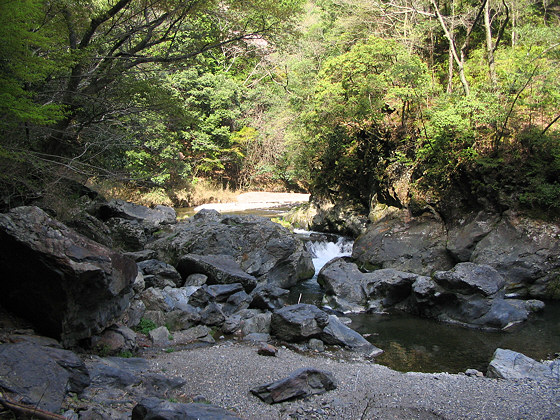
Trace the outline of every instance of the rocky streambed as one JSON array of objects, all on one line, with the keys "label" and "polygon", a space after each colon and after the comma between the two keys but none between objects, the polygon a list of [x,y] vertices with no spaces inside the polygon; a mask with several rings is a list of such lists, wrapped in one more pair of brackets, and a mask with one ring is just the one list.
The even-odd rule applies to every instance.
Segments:
[{"label": "rocky streambed", "polygon": [[[311,256],[304,242],[283,227],[258,217],[227,216],[208,209],[179,224],[172,209],[164,207],[150,209],[119,201],[106,202],[100,198],[90,200],[70,225],[61,223],[37,207],[20,207],[0,216],[0,258],[5,274],[0,281],[2,307],[30,323],[25,326],[3,322],[0,348],[2,403],[8,411],[23,412],[31,407],[53,414],[63,410],[72,418],[243,418],[370,418],[375,417],[464,418],[471,412],[488,419],[508,412],[507,417],[548,418],[558,415],[558,362],[539,363],[516,353],[507,357],[495,354],[503,367],[488,369],[494,377],[511,378],[506,382],[481,377],[480,371],[469,375],[400,374],[375,364],[373,359],[383,351],[349,327],[340,313],[308,304],[287,305],[288,289],[314,275]],[[418,314],[479,327],[502,328],[530,317],[532,311],[542,309],[542,302],[507,291],[511,281],[498,267],[467,260],[456,266],[433,266],[437,274],[429,275],[409,264],[407,270],[363,264],[364,242],[379,250],[379,241],[365,238],[349,260],[336,260],[324,269],[322,281],[338,310],[347,306],[378,311],[391,306],[425,309]],[[408,232],[418,240],[404,240],[407,255],[426,261],[439,253],[440,239],[427,246],[417,226]],[[555,268],[553,245],[538,254],[548,258],[543,270]],[[538,287],[522,289],[539,293],[549,289],[541,275]],[[397,250],[385,240],[380,248]],[[531,402],[543,400],[536,411]],[[416,255],[411,248],[416,245],[422,255]]]}]

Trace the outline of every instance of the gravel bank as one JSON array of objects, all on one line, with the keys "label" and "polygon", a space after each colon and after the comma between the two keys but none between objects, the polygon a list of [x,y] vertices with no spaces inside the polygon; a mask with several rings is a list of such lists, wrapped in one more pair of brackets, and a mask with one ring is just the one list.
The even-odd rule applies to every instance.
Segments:
[{"label": "gravel bank", "polygon": [[[233,411],[245,419],[406,419],[560,419],[560,389],[531,381],[509,381],[450,374],[399,373],[383,366],[362,360],[347,361],[329,357],[300,354],[287,348],[280,348],[277,357],[259,356],[256,351],[257,347],[247,344],[227,341],[211,347],[177,351],[170,353],[148,353],[144,355],[150,363],[153,371],[184,378],[188,381],[181,391],[186,399],[201,396],[213,403]],[[300,367],[314,367],[332,372],[338,381],[338,388],[325,394],[301,400],[273,405],[265,404],[248,392],[251,387],[281,379]]]}]

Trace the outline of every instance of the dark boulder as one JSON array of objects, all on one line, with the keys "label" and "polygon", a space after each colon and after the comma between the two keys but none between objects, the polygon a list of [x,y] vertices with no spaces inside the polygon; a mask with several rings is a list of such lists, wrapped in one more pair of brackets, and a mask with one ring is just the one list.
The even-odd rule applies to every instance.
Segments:
[{"label": "dark boulder", "polygon": [[[152,243],[149,247],[158,251],[161,259],[173,265],[177,264],[182,256],[189,254],[208,255],[227,255],[233,258],[245,273],[257,278],[259,282],[267,282],[282,287],[291,287],[299,281],[313,277],[314,271],[311,256],[300,239],[283,227],[265,218],[250,216],[223,216],[214,211],[202,211],[186,221],[173,225],[168,235]],[[184,273],[179,269],[184,278],[188,270]]]},{"label": "dark boulder", "polygon": [[271,284],[259,284],[251,293],[250,295],[252,299],[250,305],[251,308],[266,310],[274,310],[284,307],[289,294],[289,291]]},{"label": "dark boulder", "polygon": [[298,304],[288,306],[274,311],[271,318],[271,333],[283,341],[294,342],[306,341],[310,338],[316,338],[322,333],[323,329],[329,322],[329,315],[312,304]]},{"label": "dark boulder", "polygon": [[78,356],[71,351],[39,345],[27,342],[13,344],[0,344],[0,389],[6,392],[12,393],[22,398],[21,402],[51,412],[60,412],[62,403],[69,392],[79,394],[91,383],[87,368]]},{"label": "dark boulder", "polygon": [[355,240],[352,256],[357,262],[370,268],[390,268],[422,275],[429,275],[436,270],[447,270],[454,266],[453,261],[446,247],[447,239],[446,227],[441,219],[432,213],[426,213],[418,217],[412,218],[405,214],[400,217],[391,217],[383,219],[370,226],[365,233]]},{"label": "dark boulder", "polygon": [[[373,272],[364,274],[362,282],[364,290],[370,301],[370,307],[381,310],[391,307],[405,300],[411,294],[412,288],[412,284],[416,281],[419,276],[412,273],[408,273],[392,269],[381,269]],[[377,304],[372,304],[373,300]]]},{"label": "dark boulder", "polygon": [[529,379],[541,382],[548,383],[558,386],[560,383],[560,359],[550,360],[552,361],[539,362],[526,356],[521,353],[505,349],[498,348],[494,353],[491,361],[488,367],[487,376],[493,378],[514,380],[523,379]]},{"label": "dark boulder", "polygon": [[312,368],[303,368],[297,370],[286,378],[270,383],[253,388],[249,391],[268,404],[279,403],[285,401],[298,398],[303,398],[311,395],[324,393],[328,391],[336,389],[337,385],[336,380],[331,373]]},{"label": "dark boulder", "polygon": [[322,332],[318,337],[327,344],[336,345],[341,345],[351,350],[360,352],[369,357],[376,357],[383,353],[383,351],[372,344],[364,338],[364,337],[341,322],[337,316],[333,315],[329,315],[329,323],[324,327]]},{"label": "dark boulder", "polygon": [[137,275],[137,267],[133,261],[79,234],[51,218],[38,207],[20,207],[0,216],[0,261],[3,271],[0,281],[0,300],[5,307],[33,323],[37,330],[45,335],[61,339],[66,347],[101,332],[123,314],[129,304],[132,293],[132,284]]},{"label": "dark boulder", "polygon": [[195,403],[184,404],[182,403],[173,403],[169,401],[156,398],[144,398],[134,408],[132,412],[132,420],[197,420],[201,419],[224,420],[240,420],[240,418],[220,407],[211,404]]},{"label": "dark boulder", "polygon": [[487,265],[481,265],[468,262],[457,264],[452,270],[435,272],[433,278],[438,284],[449,291],[464,294],[478,294],[486,297],[495,296],[498,292],[502,291],[506,283],[504,278],[493,268]]},{"label": "dark boulder", "polygon": [[240,283],[247,292],[252,291],[256,286],[257,280],[254,276],[247,274],[231,256],[227,255],[205,255],[189,254],[184,256],[180,259],[177,267],[180,274],[185,278],[192,274],[198,273],[206,275],[208,278],[206,284],[210,285],[215,284],[225,284]]},{"label": "dark boulder", "polygon": [[183,281],[177,270],[172,266],[162,261],[154,259],[138,262],[138,267],[143,274],[146,287],[155,287],[163,289],[167,286],[175,287],[179,287],[182,285]]},{"label": "dark boulder", "polygon": [[359,312],[365,310],[367,303],[367,298],[362,285],[365,278],[365,274],[361,272],[356,264],[343,258],[337,258],[327,263],[320,271],[317,278],[318,283],[324,287],[327,299],[330,305],[343,311]]},{"label": "dark boulder", "polygon": [[223,306],[223,310],[224,314],[228,315],[228,316],[240,311],[248,308],[253,300],[252,297],[243,291],[240,291],[230,296],[229,296],[226,302]]}]

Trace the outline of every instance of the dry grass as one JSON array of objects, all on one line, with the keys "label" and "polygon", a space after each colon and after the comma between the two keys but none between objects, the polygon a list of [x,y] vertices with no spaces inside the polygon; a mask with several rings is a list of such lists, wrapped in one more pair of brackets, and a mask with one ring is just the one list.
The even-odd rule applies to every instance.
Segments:
[{"label": "dry grass", "polygon": [[150,207],[157,205],[163,205],[175,207],[192,207],[208,203],[215,203],[234,202],[235,198],[240,192],[221,187],[210,181],[206,180],[198,180],[189,187],[175,190],[167,190],[163,188],[139,189],[137,187],[127,184],[103,181],[99,183],[93,182],[90,186],[108,199],[119,199]]}]

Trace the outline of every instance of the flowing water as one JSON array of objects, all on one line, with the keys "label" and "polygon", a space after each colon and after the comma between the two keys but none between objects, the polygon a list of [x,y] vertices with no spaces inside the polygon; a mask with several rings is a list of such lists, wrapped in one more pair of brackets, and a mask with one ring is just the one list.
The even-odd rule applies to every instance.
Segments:
[{"label": "flowing water", "polygon": [[[556,352],[560,352],[560,303],[548,302],[544,311],[534,316],[528,321],[508,331],[488,332],[441,323],[433,320],[419,318],[402,312],[394,312],[386,314],[360,314],[348,315],[352,322],[351,327],[365,336],[385,352],[375,361],[401,371],[442,372],[459,373],[471,368],[485,372],[494,351],[498,348],[505,348],[520,352],[537,360],[552,358]],[[299,230],[298,234],[308,241],[308,248],[312,252],[316,273],[332,258],[351,255],[353,242],[347,239],[327,237]],[[322,305],[323,291],[317,282],[315,277],[292,288],[290,296],[291,302],[311,303],[318,306]]]},{"label": "flowing water", "polygon": [[[552,358],[556,352],[560,352],[560,302],[547,302],[545,309],[542,313],[536,314],[528,321],[506,332],[488,332],[445,324],[399,312],[384,314],[359,314],[349,315],[352,321],[351,327],[362,334],[385,352],[375,361],[401,371],[440,372],[459,373],[471,368],[485,372],[495,348],[505,348],[520,352],[537,360]],[[299,284],[290,290],[290,303],[310,303],[321,307],[324,292],[316,280],[316,275],[323,266],[333,258],[351,255],[353,242],[348,239],[320,233],[297,230],[294,232],[307,242],[307,246],[312,254],[316,273],[315,277]],[[255,210],[237,212],[233,214],[250,214],[272,218],[281,216],[290,206],[280,208]],[[195,214],[193,209],[178,211],[187,215]]]}]

